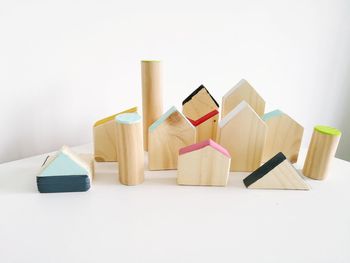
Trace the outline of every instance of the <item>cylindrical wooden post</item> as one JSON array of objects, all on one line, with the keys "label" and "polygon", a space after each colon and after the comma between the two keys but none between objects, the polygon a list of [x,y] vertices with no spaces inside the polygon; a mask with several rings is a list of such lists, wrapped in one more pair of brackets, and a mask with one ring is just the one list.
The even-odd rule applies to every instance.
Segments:
[{"label": "cylindrical wooden post", "polygon": [[116,142],[117,153],[119,165],[119,179],[120,183],[127,185],[134,185],[141,184],[144,180],[144,155],[143,146],[142,129],[141,118],[139,114],[135,113],[127,113],[116,116],[117,137]]},{"label": "cylindrical wooden post", "polygon": [[143,130],[144,150],[147,151],[148,149],[148,129],[151,124],[157,120],[163,113],[162,85],[161,80],[161,61],[141,61],[142,81],[142,96],[143,118]]},{"label": "cylindrical wooden post", "polygon": [[322,180],[326,178],[332,159],[334,158],[341,135],[340,131],[334,128],[325,126],[315,126],[314,130],[303,169],[303,174],[308,177],[313,179]]}]

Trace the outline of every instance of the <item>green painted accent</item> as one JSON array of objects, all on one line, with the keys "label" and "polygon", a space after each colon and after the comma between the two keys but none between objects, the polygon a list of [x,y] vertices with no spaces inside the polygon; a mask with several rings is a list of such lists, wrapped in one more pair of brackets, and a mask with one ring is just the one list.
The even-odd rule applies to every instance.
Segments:
[{"label": "green painted accent", "polygon": [[141,118],[141,116],[137,113],[125,113],[123,114],[117,115],[115,119],[116,121],[116,122],[124,124],[131,124],[140,122]]},{"label": "green painted accent", "polygon": [[263,115],[262,118],[262,120],[266,122],[267,121],[274,117],[275,117],[285,114],[282,111],[277,109],[277,110],[272,111]]},{"label": "green painted accent", "polygon": [[173,106],[157,120],[150,126],[149,127],[149,132],[152,132],[161,124],[173,113],[177,111],[176,107],[174,106]]},{"label": "green painted accent", "polygon": [[323,134],[335,136],[340,136],[342,132],[337,129],[332,127],[320,125],[316,125],[318,126],[315,126],[314,130]]},{"label": "green painted accent", "polygon": [[142,60],[142,62],[162,62],[159,60]]}]

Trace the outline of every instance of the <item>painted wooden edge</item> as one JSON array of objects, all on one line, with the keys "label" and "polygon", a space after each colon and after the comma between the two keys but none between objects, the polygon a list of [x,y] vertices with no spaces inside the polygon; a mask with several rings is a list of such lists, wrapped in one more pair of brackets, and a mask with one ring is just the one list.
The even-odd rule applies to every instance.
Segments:
[{"label": "painted wooden edge", "polygon": [[162,61],[160,60],[141,60],[141,63],[159,63]]},{"label": "painted wooden edge", "polygon": [[326,135],[335,136],[341,136],[341,131],[335,128],[328,126],[320,125],[318,125],[314,127],[314,130],[318,132]]},{"label": "painted wooden edge", "polygon": [[192,125],[196,127],[197,126],[201,124],[214,116],[220,113],[219,112],[217,109],[214,109],[214,110],[205,115],[200,118],[196,120],[193,120],[189,118],[187,118],[192,124]]},{"label": "painted wooden edge", "polygon": [[149,132],[152,132],[166,120],[169,116],[175,112],[178,112],[185,120],[189,125],[193,126],[191,122],[184,116],[182,112],[178,111],[176,107],[174,106],[173,106],[168,110],[157,120],[151,125],[149,127]]},{"label": "painted wooden edge", "polygon": [[219,105],[212,95],[210,93],[205,87],[204,85],[200,85],[197,89],[192,92],[184,101],[183,99],[182,105],[186,104],[188,102],[199,92],[203,89],[205,89],[205,90],[216,105],[218,108],[219,106]]},{"label": "painted wooden edge", "polygon": [[244,179],[243,180],[244,183],[247,188],[254,183],[263,177],[269,172],[279,165],[280,164],[286,159],[285,155],[281,152],[280,152],[277,154],[264,164]]},{"label": "painted wooden edge", "polygon": [[208,146],[212,147],[214,149],[223,154],[229,158],[231,158],[231,157],[228,151],[223,147],[212,140],[210,139],[197,143],[184,147],[179,150],[179,155],[181,155],[198,150],[199,150]]},{"label": "painted wooden edge", "polygon": [[117,115],[125,113],[130,113],[137,112],[137,107],[133,107],[133,108],[128,109],[124,111],[118,113],[107,117],[97,121],[95,123],[93,126],[94,127],[101,125],[109,121],[114,120]]},{"label": "painted wooden edge", "polygon": [[[242,111],[246,108],[248,108],[255,114],[257,118],[261,119],[260,117],[254,110],[246,101],[243,101],[239,104],[227,114],[224,118],[220,120],[219,125],[220,128],[224,127],[230,120],[236,116]],[[264,124],[266,125],[265,122]]]},{"label": "painted wooden edge", "polygon": [[277,109],[275,110],[274,110],[270,112],[266,113],[261,117],[264,122],[265,120],[265,122],[275,117],[280,117],[278,116],[284,115],[284,112],[280,111],[282,110]]},{"label": "painted wooden edge", "polygon": [[234,85],[231,89],[224,94],[223,98],[225,98],[229,96],[240,87],[245,84],[247,84],[251,87],[252,87],[247,80],[243,79],[241,79],[238,83]]},{"label": "painted wooden edge", "polygon": [[130,124],[139,123],[141,120],[141,116],[137,113],[122,113],[124,114],[117,115],[115,118],[116,122],[123,124]]}]

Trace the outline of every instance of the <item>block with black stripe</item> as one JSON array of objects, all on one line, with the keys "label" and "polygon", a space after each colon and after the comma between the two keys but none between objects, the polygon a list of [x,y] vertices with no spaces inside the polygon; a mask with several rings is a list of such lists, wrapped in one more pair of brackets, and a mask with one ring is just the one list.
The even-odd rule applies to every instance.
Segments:
[{"label": "block with black stripe", "polygon": [[281,151],[263,165],[248,176],[243,180],[244,183],[247,188],[258,189],[270,189],[309,190],[309,187],[302,178],[298,171],[296,169],[284,155]]}]

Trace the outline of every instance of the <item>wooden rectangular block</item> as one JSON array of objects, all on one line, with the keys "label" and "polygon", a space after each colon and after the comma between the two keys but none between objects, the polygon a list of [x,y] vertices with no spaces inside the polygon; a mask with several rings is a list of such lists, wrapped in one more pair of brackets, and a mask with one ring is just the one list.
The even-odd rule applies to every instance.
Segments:
[{"label": "wooden rectangular block", "polygon": [[229,177],[230,157],[228,151],[210,139],[202,142],[182,148],[179,152],[178,166],[177,183],[181,185],[217,186],[226,186]]}]

